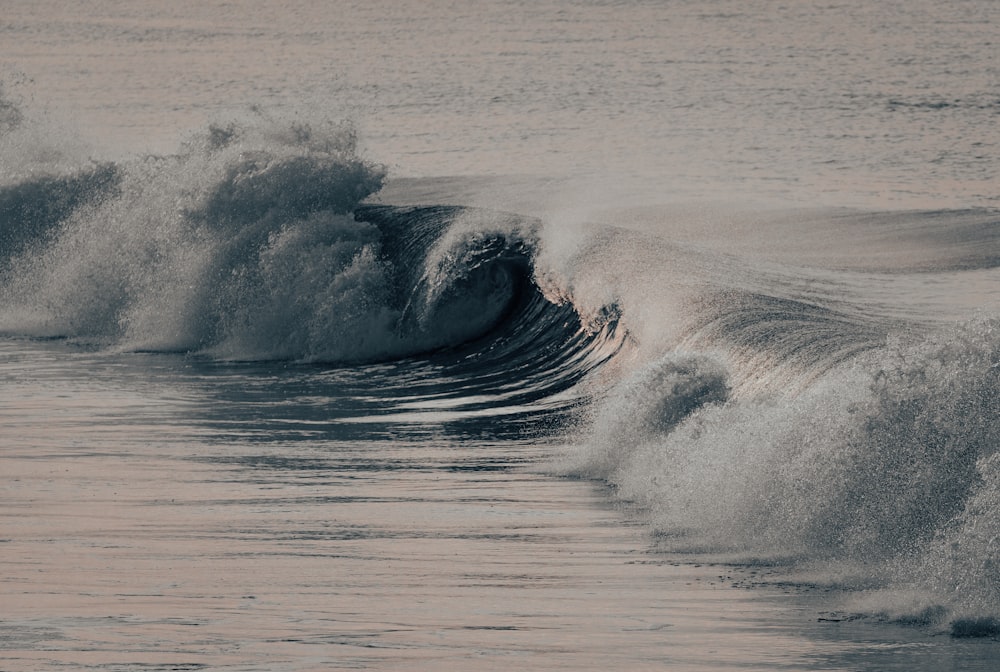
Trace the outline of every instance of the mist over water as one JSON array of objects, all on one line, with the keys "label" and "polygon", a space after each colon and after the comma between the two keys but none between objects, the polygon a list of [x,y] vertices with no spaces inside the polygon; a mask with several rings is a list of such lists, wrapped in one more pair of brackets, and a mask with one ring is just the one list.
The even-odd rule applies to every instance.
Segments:
[{"label": "mist over water", "polygon": [[[867,636],[889,623],[923,645],[939,634],[933,656],[907,663],[934,666],[953,654],[953,640],[977,639],[969,669],[989,669],[1000,627],[1000,216],[998,212],[996,6],[990,2],[865,4],[552,2],[341,4],[336,16],[310,2],[242,8],[221,4],[95,3],[89,8],[14,2],[0,27],[4,65],[0,102],[0,329],[6,353],[2,442],[19,447],[7,459],[17,506],[58,527],[67,515],[31,461],[69,455],[86,475],[61,487],[114,501],[97,483],[110,454],[123,471],[108,483],[165,474],[153,500],[136,488],[123,518],[156,547],[179,524],[196,554],[230,557],[205,540],[232,536],[242,567],[320,557],[364,579],[346,599],[358,621],[382,623],[364,637],[404,657],[357,658],[358,666],[451,659],[423,637],[435,619],[409,612],[407,629],[391,625],[384,581],[437,604],[458,592],[455,651],[545,652],[553,669],[577,668],[587,650],[607,666],[686,664],[692,669],[829,668],[818,653],[769,661],[764,643],[750,663],[702,658],[669,637],[657,600],[700,599],[698,636],[711,638],[722,608],[684,592],[676,573],[663,594],[650,590],[670,563],[711,563],[752,602],[794,588],[804,599],[781,623],[851,623]],[[24,617],[1,639],[39,656],[38,642],[87,639],[75,615],[58,622],[27,604],[40,587],[20,574],[10,584]],[[485,645],[472,621],[487,608],[467,588],[523,590],[534,612],[491,613],[480,628],[531,640]],[[287,644],[300,635],[281,566],[267,598]],[[571,622],[609,640],[559,651],[545,633]],[[0,541],[27,568],[44,549],[20,524]],[[106,565],[146,577],[145,559],[103,548]],[[623,602],[603,588],[587,603],[573,577],[599,584],[604,573],[630,597]],[[838,670],[873,664],[873,652],[849,647],[831,654]],[[580,542],[592,557],[555,578],[564,550]],[[554,595],[569,605],[536,628],[530,621]],[[230,637],[213,610],[194,608],[220,642]],[[635,658],[610,654],[641,623]],[[165,504],[173,473],[206,479],[178,485],[179,504]],[[344,599],[344,588],[310,565],[313,579]],[[494,527],[494,505],[510,518],[546,521]],[[209,499],[211,530],[187,515]],[[605,531],[625,521],[642,532],[627,539]],[[579,620],[614,603],[607,625]],[[429,547],[429,538],[456,544],[470,557]],[[333,621],[308,588],[293,593]],[[358,557],[338,545],[374,542]],[[268,532],[251,532],[258,511],[268,519]],[[598,487],[597,496],[575,500],[576,487]],[[101,573],[80,576],[98,595]],[[251,586],[223,600],[249,603]],[[72,547],[100,544],[81,532]],[[658,659],[666,641],[680,652]]]}]

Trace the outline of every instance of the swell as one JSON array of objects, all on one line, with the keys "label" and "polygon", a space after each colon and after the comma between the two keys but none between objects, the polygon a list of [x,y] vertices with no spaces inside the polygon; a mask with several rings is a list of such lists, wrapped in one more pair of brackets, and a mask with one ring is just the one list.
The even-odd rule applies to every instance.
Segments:
[{"label": "swell", "polygon": [[799,389],[867,353],[884,347],[888,334],[899,321],[864,313],[853,306],[796,297],[782,296],[735,288],[707,293],[695,302],[697,309],[683,340],[683,347],[698,350],[724,349],[732,365],[732,383],[737,390],[749,392],[765,389]]}]

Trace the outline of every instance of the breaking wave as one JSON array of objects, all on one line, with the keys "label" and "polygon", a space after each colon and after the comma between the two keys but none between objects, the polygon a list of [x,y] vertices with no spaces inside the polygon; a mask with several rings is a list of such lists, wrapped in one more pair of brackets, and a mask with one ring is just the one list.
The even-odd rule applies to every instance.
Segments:
[{"label": "breaking wave", "polygon": [[615,353],[622,343],[612,308],[599,319],[582,318],[564,296],[543,292],[535,275],[539,220],[505,213],[452,206],[391,207],[363,203],[383,185],[385,169],[358,157],[352,128],[337,124],[314,126],[261,121],[212,126],[172,156],[150,156],[118,163],[88,163],[82,168],[22,171],[0,186],[0,331],[12,337],[65,339],[87,347],[122,352],[178,352],[219,360],[296,362],[343,366],[428,358],[460,371],[472,384],[511,391],[489,399],[517,403],[548,397],[568,388]]},{"label": "breaking wave", "polygon": [[[562,472],[606,481],[617,498],[639,505],[664,549],[809,570],[858,590],[858,609],[906,621],[950,625],[954,634],[997,634],[1000,598],[1000,325],[994,316],[955,320],[954,297],[993,296],[1000,249],[995,213],[975,212],[849,217],[837,212],[807,223],[776,216],[768,243],[756,222],[748,249],[725,248],[725,238],[683,237],[668,212],[655,232],[622,220],[565,228],[543,218],[452,205],[390,206],[371,202],[387,178],[385,169],[359,157],[351,127],[257,121],[214,126],[171,155],[70,167],[7,170],[0,185],[0,330],[9,337],[56,338],[111,351],[181,352],[212,359],[309,362],[344,367],[418,359],[447,373],[455,408],[488,416],[500,406],[526,408],[587,383],[585,417],[569,432]],[[18,133],[16,114],[1,109],[6,134]],[[823,240],[827,265],[817,264],[816,240]],[[855,248],[831,246],[830,241],[855,240]],[[409,405],[438,403],[430,395]]]}]

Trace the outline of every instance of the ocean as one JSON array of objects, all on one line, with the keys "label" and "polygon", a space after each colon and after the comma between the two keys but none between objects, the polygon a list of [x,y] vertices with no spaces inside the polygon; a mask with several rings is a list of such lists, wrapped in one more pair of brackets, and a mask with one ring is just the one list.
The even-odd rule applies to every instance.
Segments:
[{"label": "ocean", "polygon": [[193,670],[995,670],[1000,663],[1000,7],[990,0],[786,3],[775,0],[501,0],[173,2],[4,0],[0,23],[0,670]]}]

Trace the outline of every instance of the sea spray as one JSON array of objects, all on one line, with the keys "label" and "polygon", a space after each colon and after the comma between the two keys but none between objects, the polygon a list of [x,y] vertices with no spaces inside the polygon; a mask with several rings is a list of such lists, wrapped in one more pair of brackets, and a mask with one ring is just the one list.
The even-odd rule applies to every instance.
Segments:
[{"label": "sea spray", "polygon": [[30,248],[37,249],[48,243],[59,225],[79,209],[97,204],[118,191],[122,176],[121,168],[112,163],[95,163],[68,174],[52,174],[45,172],[11,184],[0,185],[0,269]]},{"label": "sea spray", "polygon": [[643,368],[620,384],[595,414],[592,432],[588,442],[590,448],[585,460],[575,465],[574,470],[583,475],[613,480],[620,475],[646,446],[661,439],[703,407],[724,402],[729,393],[726,372],[719,363],[708,357],[689,356],[668,356]]},{"label": "sea spray", "polygon": [[[356,342],[386,318],[378,306],[384,286],[384,264],[378,257],[378,233],[374,226],[356,222],[349,214],[360,200],[380,188],[385,170],[356,157],[354,132],[342,125],[313,126],[260,119],[253,123],[215,126],[188,142],[177,155],[144,157],[113,166],[82,169],[65,176],[35,178],[6,186],[0,193],[12,216],[7,222],[13,244],[3,281],[5,331],[29,335],[60,336],[131,349],[174,350],[215,350],[237,357],[363,358],[376,356],[391,346],[376,339]],[[355,336],[355,342],[344,342],[344,324]],[[340,305],[331,305],[330,294],[338,294]],[[362,312],[361,325],[351,323]]]},{"label": "sea spray", "polygon": [[[802,391],[758,398],[725,397],[722,373],[717,365],[696,364],[687,356],[670,356],[652,363],[613,389],[595,412],[572,470],[608,480],[620,497],[645,507],[651,526],[672,550],[710,551],[750,561],[783,560],[858,576],[857,587],[870,587],[873,581],[898,596],[904,590],[920,599],[894,600],[895,619],[926,617],[931,606],[953,620],[996,618],[1000,601],[1000,573],[998,569],[1000,503],[997,452],[1000,441],[1000,323],[984,317],[920,339],[910,335],[824,375]],[[864,608],[880,612],[870,601]]]},{"label": "sea spray", "polygon": [[20,126],[24,118],[24,114],[20,106],[10,98],[3,81],[0,81],[0,139],[12,132]]}]

